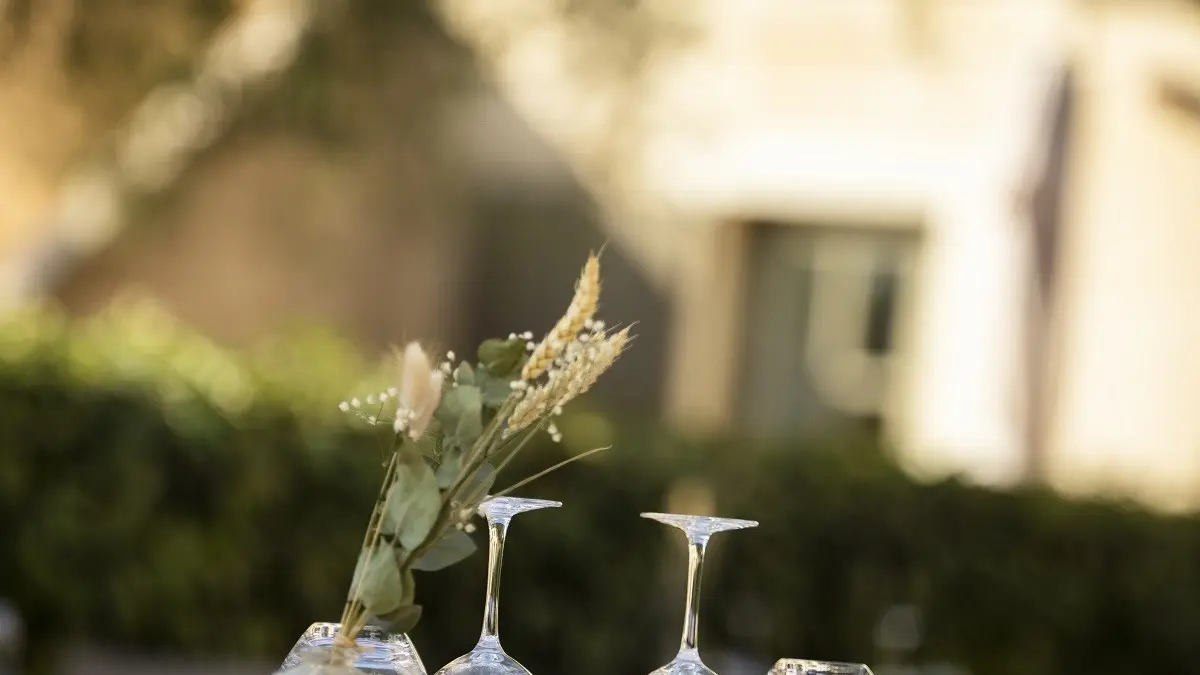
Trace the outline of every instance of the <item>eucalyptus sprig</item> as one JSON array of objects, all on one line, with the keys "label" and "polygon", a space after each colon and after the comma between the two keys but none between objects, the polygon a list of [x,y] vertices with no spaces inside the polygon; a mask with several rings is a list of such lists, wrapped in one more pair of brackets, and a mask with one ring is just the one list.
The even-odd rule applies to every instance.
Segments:
[{"label": "eucalyptus sprig", "polygon": [[[435,367],[420,344],[410,342],[401,354],[399,385],[361,400],[344,401],[340,407],[374,426],[389,430],[383,483],[368,525],[342,617],[338,646],[350,648],[365,625],[381,625],[399,633],[411,630],[420,619],[421,606],[416,603],[413,570],[432,571],[451,566],[472,554],[477,547],[469,535],[478,504],[490,494],[498,474],[523,450],[533,436],[546,431],[556,442],[562,437],[553,420],[568,402],[582,394],[613,364],[631,340],[629,329],[611,330],[594,316],[599,305],[600,281],[599,256],[591,255],[584,267],[567,311],[539,343],[528,332],[485,341],[478,348],[475,361],[457,360],[452,352]],[[598,448],[566,460],[517,483],[503,493],[604,448]]]}]

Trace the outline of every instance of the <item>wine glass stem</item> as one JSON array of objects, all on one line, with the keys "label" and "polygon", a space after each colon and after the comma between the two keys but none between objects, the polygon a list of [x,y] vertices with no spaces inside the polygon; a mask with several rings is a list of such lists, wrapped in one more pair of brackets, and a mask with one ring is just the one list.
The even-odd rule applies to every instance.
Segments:
[{"label": "wine glass stem", "polygon": [[708,535],[689,535],[688,539],[689,551],[689,567],[686,605],[683,630],[680,647],[680,654],[695,654],[697,650],[697,642],[699,603],[704,558],[708,539]]},{"label": "wine glass stem", "polygon": [[489,532],[489,563],[483,624],[481,633],[480,642],[498,643],[498,601],[502,562],[507,530],[509,522],[508,518],[488,519]]}]

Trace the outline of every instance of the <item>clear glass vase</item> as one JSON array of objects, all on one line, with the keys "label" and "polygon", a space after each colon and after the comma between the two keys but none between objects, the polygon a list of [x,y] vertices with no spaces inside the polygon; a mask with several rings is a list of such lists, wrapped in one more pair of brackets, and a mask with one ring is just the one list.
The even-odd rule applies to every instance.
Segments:
[{"label": "clear glass vase", "polygon": [[352,649],[336,645],[335,640],[341,625],[337,623],[314,623],[304,632],[279,669],[276,675],[426,675],[426,671],[410,639],[404,634],[391,634],[377,627],[368,626],[362,629],[356,639],[356,648]]},{"label": "clear glass vase", "polygon": [[864,664],[819,661],[812,660],[783,658],[777,661],[767,675],[873,675],[871,670]]}]

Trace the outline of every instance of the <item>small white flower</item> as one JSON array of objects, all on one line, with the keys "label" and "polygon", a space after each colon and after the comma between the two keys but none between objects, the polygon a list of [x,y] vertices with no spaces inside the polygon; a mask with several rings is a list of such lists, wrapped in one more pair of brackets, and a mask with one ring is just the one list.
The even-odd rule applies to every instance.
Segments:
[{"label": "small white flower", "polygon": [[343,401],[338,404],[339,409],[344,412],[349,411],[350,405],[345,401]]},{"label": "small white flower", "polygon": [[536,347],[535,343],[531,341],[529,341],[526,345],[526,350],[532,352]]},{"label": "small white flower", "polygon": [[451,364],[447,362],[443,362],[439,365],[439,369],[445,374],[450,374],[452,371]]},{"label": "small white flower", "polygon": [[397,396],[399,390],[395,387],[389,387],[387,391],[388,395],[392,397]]},{"label": "small white flower", "polygon": [[526,331],[520,335],[521,338],[527,340],[532,340],[534,334],[530,331]]},{"label": "small white flower", "polygon": [[377,418],[373,415],[367,417],[368,424],[369,423],[373,425],[377,423]]},{"label": "small white flower", "polygon": [[508,337],[509,342],[510,341],[515,341],[518,337],[516,333],[510,333]]},{"label": "small white flower", "polygon": [[361,403],[359,399],[357,398],[352,398],[350,402],[350,405],[355,408],[356,408],[360,407]]},{"label": "small white flower", "polygon": [[446,354],[446,359],[450,361],[454,361],[455,359],[455,352],[453,351],[447,351]]},{"label": "small white flower", "polygon": [[382,402],[386,402],[390,397],[390,396],[386,391],[379,394],[379,400],[382,404]]},{"label": "small white flower", "polygon": [[466,523],[463,527],[466,533],[472,533],[476,531],[476,526],[472,523]]},{"label": "small white flower", "polygon": [[590,330],[595,326],[595,320],[588,318],[590,319],[585,320],[584,324],[584,328]]},{"label": "small white flower", "polygon": [[563,411],[563,409],[561,405],[555,405],[552,410],[552,414],[555,415],[562,415]]},{"label": "small white flower", "polygon": [[372,394],[367,396],[366,401],[368,405],[372,405],[376,403],[376,398],[374,394]]}]

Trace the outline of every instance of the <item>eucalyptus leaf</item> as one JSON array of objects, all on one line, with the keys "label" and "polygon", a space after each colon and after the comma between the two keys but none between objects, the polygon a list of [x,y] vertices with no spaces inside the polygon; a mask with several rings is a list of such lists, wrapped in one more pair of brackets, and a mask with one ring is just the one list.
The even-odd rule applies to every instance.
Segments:
[{"label": "eucalyptus leaf", "polygon": [[493,485],[497,477],[495,468],[489,462],[483,462],[476,470],[473,475],[465,481],[463,494],[468,495],[472,495],[476,498],[481,498],[486,495]]},{"label": "eucalyptus leaf", "polygon": [[358,580],[357,595],[364,608],[373,614],[382,615],[394,611],[404,604],[406,593],[399,568],[393,550],[387,546],[377,546],[372,550],[364,549],[360,556],[354,577]]},{"label": "eucalyptus leaf", "polygon": [[455,389],[461,409],[454,432],[454,440],[460,448],[469,448],[482,433],[483,429],[482,418],[482,397],[481,392],[476,386],[460,386]]},{"label": "eucalyptus leaf", "polygon": [[[383,532],[390,534],[399,534],[403,543],[407,531],[415,526],[419,532],[431,502],[435,513],[440,506],[440,496],[436,477],[429,465],[416,453],[402,451],[402,457],[396,468],[395,480],[389,489],[382,524]],[[428,531],[427,526],[418,539],[418,545]],[[416,546],[405,543],[406,548],[412,549]]]},{"label": "eucalyptus leaf", "polygon": [[[481,420],[482,402],[482,394],[475,385],[458,385],[446,391],[435,414],[444,431],[444,437],[450,441],[449,445],[466,448],[478,435],[471,437],[470,433],[476,423],[476,418]],[[459,434],[460,425],[469,439],[465,444]],[[468,417],[465,423],[461,421],[464,416]]]},{"label": "eucalyptus leaf", "polygon": [[482,377],[477,379],[476,386],[480,387],[483,406],[490,408],[499,408],[513,393],[511,384],[513,380],[509,378],[493,377],[481,372]]},{"label": "eucalyptus leaf", "polygon": [[385,615],[372,617],[371,624],[381,627],[390,632],[399,633],[408,633],[417,625],[422,613],[422,606],[408,603]]},{"label": "eucalyptus leaf", "polygon": [[[406,568],[401,570],[401,582],[403,591],[401,599],[401,607],[413,604],[415,597],[415,580],[411,569]],[[393,557],[399,562],[399,553],[393,550]]]},{"label": "eucalyptus leaf", "polygon": [[[461,387],[450,387],[443,395],[438,407],[435,411],[434,416],[442,427],[444,440],[450,441],[454,431],[457,427],[459,418],[462,413],[463,407],[460,391]],[[452,441],[447,445],[453,445]]]},{"label": "eucalyptus leaf", "polygon": [[516,374],[523,365],[526,358],[526,343],[518,339],[510,340],[490,339],[483,342],[478,349],[477,353],[481,364],[486,368],[491,375],[498,377],[512,376]]},{"label": "eucalyptus leaf", "polygon": [[426,457],[434,458],[438,456],[438,440],[433,434],[423,436],[423,437],[416,441],[416,445],[422,455]]},{"label": "eucalyptus leaf", "polygon": [[462,451],[458,449],[453,449],[446,452],[443,456],[442,461],[436,473],[437,486],[441,489],[445,489],[449,487],[457,477],[462,468]]},{"label": "eucalyptus leaf", "polygon": [[464,361],[454,370],[453,375],[454,382],[460,385],[472,385],[476,384],[476,375],[470,364]]},{"label": "eucalyptus leaf", "polygon": [[421,571],[436,571],[460,562],[470,556],[477,548],[475,542],[465,533],[459,530],[452,530],[412,564],[412,568]]},{"label": "eucalyptus leaf", "polygon": [[460,415],[482,408],[482,399],[480,389],[473,385],[461,385],[452,388],[444,394],[440,408],[445,408],[444,414],[449,415],[456,419]]},{"label": "eucalyptus leaf", "polygon": [[419,482],[413,491],[398,528],[399,542],[408,550],[413,550],[423,542],[434,525],[441,506],[441,498],[435,474],[422,460],[421,465],[424,469],[420,474]]}]

